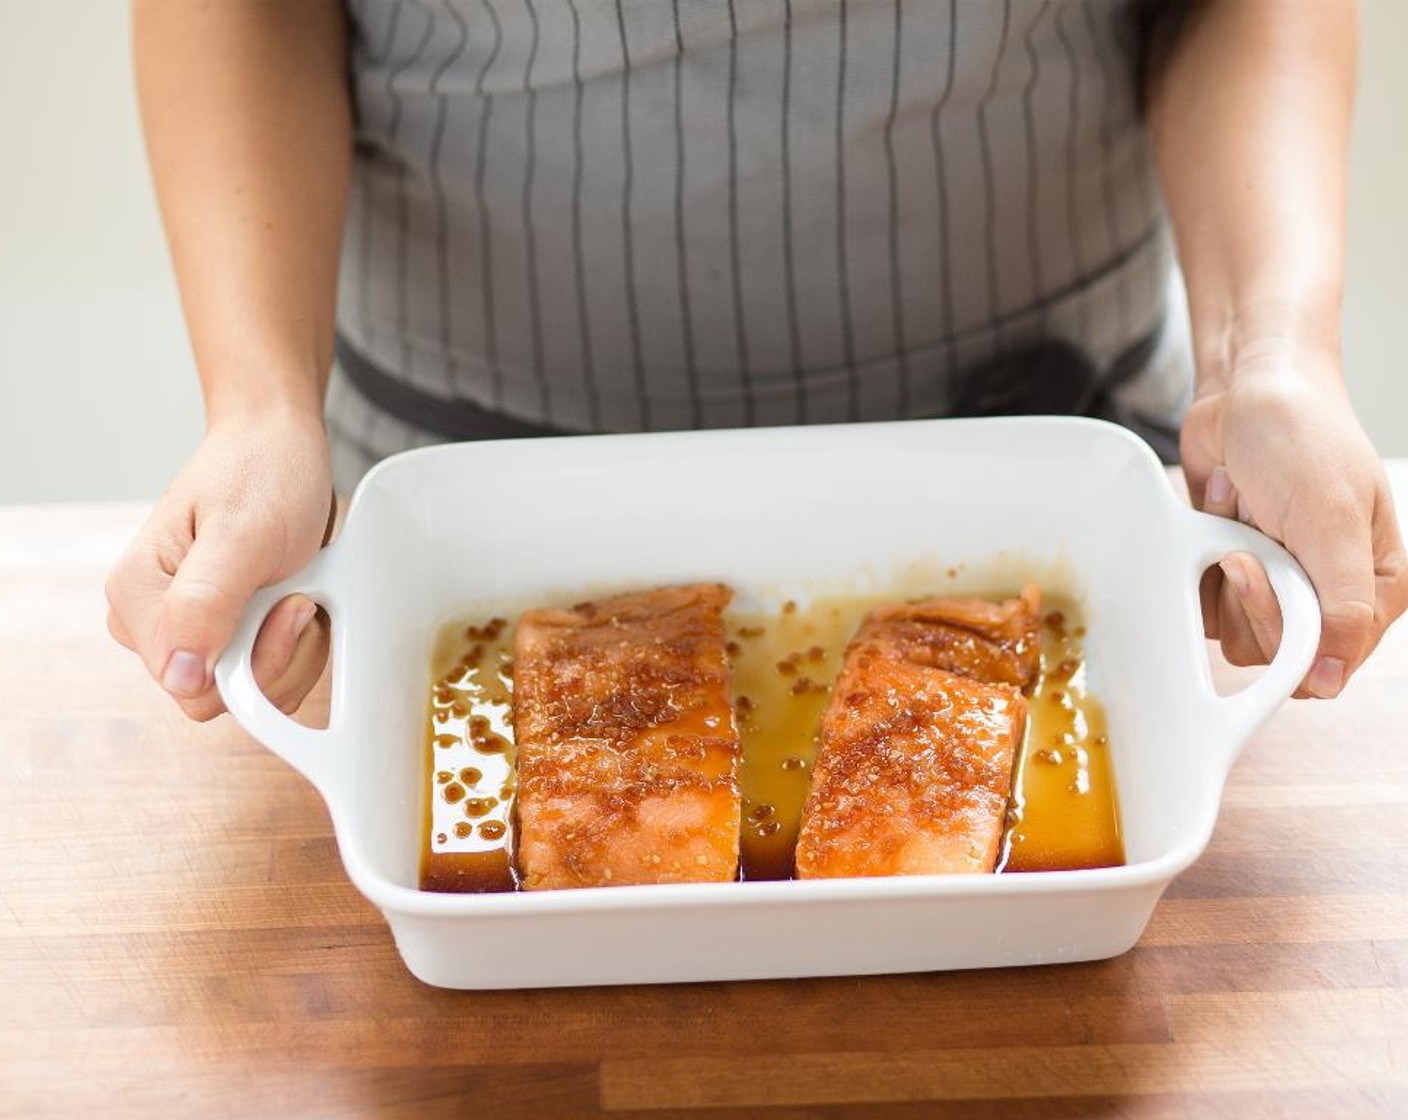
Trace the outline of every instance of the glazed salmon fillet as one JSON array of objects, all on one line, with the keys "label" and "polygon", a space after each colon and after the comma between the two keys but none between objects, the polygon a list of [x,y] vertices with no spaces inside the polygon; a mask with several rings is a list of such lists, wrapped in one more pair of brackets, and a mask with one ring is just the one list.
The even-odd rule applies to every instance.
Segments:
[{"label": "glazed salmon fillet", "polygon": [[1029,584],[1017,597],[999,602],[983,599],[935,599],[887,605],[874,610],[869,617],[869,638],[882,644],[892,656],[992,684],[1006,683],[1027,691],[1035,684],[1040,668],[1040,627],[1041,594],[1038,586]]},{"label": "glazed salmon fillet", "polygon": [[635,884],[735,880],[738,872],[740,813],[738,736],[733,719],[722,613],[732,592],[720,584],[700,584],[632,594],[581,604],[569,610],[535,609],[520,616],[515,635],[514,729],[518,755],[518,864],[523,887],[529,890]]},{"label": "glazed salmon fillet", "polygon": [[[1004,604],[932,601],[881,607],[871,613],[850,644],[821,725],[819,750],[796,850],[797,878],[815,878],[992,872],[998,855],[1015,758],[1025,729],[1027,703],[1017,683],[1036,679],[1025,667],[1029,647],[1040,657],[1034,628],[1040,593],[1033,590]],[[972,679],[961,671],[988,673],[992,680]]]}]

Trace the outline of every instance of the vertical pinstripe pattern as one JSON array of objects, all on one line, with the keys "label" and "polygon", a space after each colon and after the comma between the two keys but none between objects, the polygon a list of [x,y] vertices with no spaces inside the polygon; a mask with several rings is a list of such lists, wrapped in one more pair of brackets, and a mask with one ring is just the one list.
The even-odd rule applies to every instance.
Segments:
[{"label": "vertical pinstripe pattern", "polygon": [[651,408],[641,341],[639,304],[636,283],[632,196],[635,174],[632,146],[631,111],[632,70],[623,0],[616,0],[615,7],[619,41],[621,74],[620,123],[624,165],[624,180],[621,195],[625,287],[631,351],[631,363],[638,399],[639,424],[648,431],[651,426]]},{"label": "vertical pinstripe pattern", "polygon": [[[1068,79],[1067,125],[1064,149],[1066,176],[1066,195],[1065,218],[1070,240],[1070,257],[1076,275],[1083,275],[1086,270],[1081,244],[1078,195],[1080,162],[1077,145],[1080,134],[1080,84],[1081,68],[1063,21],[1070,6],[1064,5],[1056,12],[1055,23],[1056,34],[1062,48]],[[1079,334],[1084,338],[1089,332],[1089,310],[1086,303],[1082,302],[1078,305],[1076,314]]]},{"label": "vertical pinstripe pattern", "polygon": [[498,338],[495,297],[492,225],[485,191],[490,129],[495,96],[485,92],[486,81],[498,58],[503,42],[502,26],[492,0],[480,0],[484,12],[489,17],[492,27],[492,47],[476,78],[475,87],[480,106],[473,171],[474,193],[478,215],[478,249],[484,360],[490,375],[490,399],[495,407],[501,407],[503,399],[503,377],[498,358]]},{"label": "vertical pinstripe pattern", "polygon": [[1024,39],[1024,48],[1030,70],[1022,91],[1023,122],[1026,142],[1027,166],[1027,201],[1026,224],[1031,282],[1034,293],[1045,292],[1043,275],[1040,234],[1038,226],[1038,202],[1041,187],[1034,97],[1040,81],[1040,57],[1035,48],[1034,35],[1049,6],[1049,0],[1043,0],[1040,8],[1028,27]]},{"label": "vertical pinstripe pattern", "polygon": [[736,353],[737,370],[743,395],[743,426],[752,427],[756,421],[756,403],[752,382],[746,318],[744,307],[741,269],[742,253],[740,242],[737,121],[738,29],[735,0],[728,0],[729,34],[728,82],[726,106],[726,121],[728,156],[728,186],[729,270]]},{"label": "vertical pinstripe pattern", "polygon": [[526,162],[521,203],[528,293],[530,346],[533,377],[537,383],[540,415],[545,423],[553,424],[550,383],[545,374],[543,356],[543,325],[538,270],[536,231],[533,215],[533,196],[537,158],[537,124],[538,94],[532,83],[540,45],[541,29],[534,0],[523,0],[531,25],[531,37],[523,73],[523,86],[527,96],[526,113]]},{"label": "vertical pinstripe pattern", "polygon": [[583,111],[584,89],[581,67],[582,37],[581,16],[576,0],[568,0],[572,27],[571,72],[573,91],[572,117],[571,224],[576,317],[580,347],[580,360],[587,405],[587,419],[591,429],[596,430],[602,427],[601,402],[596,379],[590,318],[587,307],[587,273],[585,263],[583,219],[582,213],[584,161]]},{"label": "vertical pinstripe pattern", "polygon": [[[1136,144],[1137,175],[1140,184],[1142,211],[1158,213],[1164,209],[1164,202],[1154,163],[1152,147],[1145,137],[1139,137],[1140,142]],[[1150,267],[1143,269],[1147,280],[1143,299],[1150,305],[1160,304],[1164,296],[1167,283],[1166,271],[1158,266],[1158,262],[1151,260]],[[1120,58],[1131,52],[1142,53],[1142,45],[1137,39],[1127,44],[1118,43],[1119,31],[1106,23],[1103,30],[1110,40],[1111,65],[1117,72],[1120,68]]]},{"label": "vertical pinstripe pattern", "polygon": [[949,0],[948,9],[949,22],[947,39],[948,49],[943,90],[933,106],[930,118],[930,129],[933,152],[939,228],[940,292],[942,314],[941,331],[946,338],[944,374],[951,375],[956,368],[956,342],[957,332],[954,305],[951,224],[946,163],[946,149],[941,137],[940,127],[954,90],[956,74],[956,54],[958,35],[957,0]]},{"label": "vertical pinstripe pattern", "polygon": [[793,0],[784,0],[781,118],[781,188],[785,282],[783,299],[788,327],[789,368],[795,395],[795,410],[797,423],[808,422],[807,395],[801,356],[801,337],[796,274],[795,228],[792,207],[793,190],[792,177],[792,146],[791,129],[793,69]]},{"label": "vertical pinstripe pattern", "polygon": [[997,93],[1002,61],[1006,50],[1011,18],[1011,0],[1002,0],[1002,17],[996,52],[991,68],[991,79],[987,90],[977,107],[978,134],[985,204],[985,218],[987,265],[988,315],[997,327],[995,340],[1000,352],[1003,348],[1003,335],[1000,318],[1002,302],[999,288],[997,238],[997,224],[992,145],[988,120],[991,105]]},{"label": "vertical pinstripe pattern", "polygon": [[[360,183],[360,227],[359,266],[357,270],[360,320],[367,325],[367,333],[369,338],[374,320],[371,312],[372,252],[372,225],[374,210],[371,197],[372,182],[364,179]],[[390,6],[385,35],[377,55],[378,61],[384,61],[390,57],[399,27],[401,3],[397,2]]]},{"label": "vertical pinstripe pattern", "polygon": [[[404,165],[398,165],[396,176],[396,251],[395,255],[396,331],[401,357],[401,368],[408,374],[412,368],[412,353],[408,336],[407,229],[408,221],[406,189],[407,170]],[[420,37],[411,53],[391,72],[388,83],[392,104],[390,135],[393,142],[397,140],[403,116],[403,99],[398,90],[399,82],[421,59],[430,43],[434,23],[427,18]]]},{"label": "vertical pinstripe pattern", "polygon": [[676,53],[673,62],[673,94],[675,149],[674,227],[681,326],[681,337],[689,399],[689,412],[692,427],[699,427],[702,420],[702,407],[699,390],[693,319],[691,306],[687,249],[685,233],[686,135],[683,113],[683,72],[685,49],[681,28],[679,0],[672,0],[671,5]]},{"label": "vertical pinstripe pattern", "polygon": [[435,70],[430,82],[430,94],[435,100],[435,121],[428,161],[428,171],[435,202],[436,255],[438,280],[439,330],[440,343],[445,357],[446,392],[448,396],[454,393],[456,367],[455,352],[451,339],[449,244],[449,225],[446,193],[440,166],[448,114],[447,99],[441,87],[445,75],[463,56],[469,37],[468,25],[454,4],[445,2],[446,11],[458,28],[458,38],[453,49]]},{"label": "vertical pinstripe pattern", "polygon": [[846,200],[847,161],[846,156],[847,53],[848,49],[847,22],[847,0],[839,0],[838,43],[835,123],[836,167],[835,205],[836,221],[837,290],[842,336],[842,352],[846,375],[847,395],[847,419],[860,419],[860,378],[856,363],[849,271]]},{"label": "vertical pinstripe pattern", "polygon": [[[1113,150],[1111,131],[1114,113],[1119,109],[1115,81],[1106,63],[1100,28],[1100,21],[1090,0],[1083,0],[1082,9],[1101,76],[1102,99],[1105,109],[1100,118],[1099,137],[1102,165],[1101,181],[1105,199],[1104,216],[1108,240],[1112,253],[1120,241],[1119,218],[1116,194],[1108,172]],[[1121,335],[1127,333],[1130,321],[1129,294],[1126,283],[1121,279],[1115,287],[1116,332]]]},{"label": "vertical pinstripe pattern", "polygon": [[[398,327],[404,323],[403,243],[404,227],[404,169],[398,166],[396,170],[395,186],[396,203],[397,323]],[[387,130],[389,146],[393,150],[397,142],[402,112],[402,101],[396,89],[397,80],[405,71],[409,63],[405,58],[387,72],[385,90],[391,105],[390,123]],[[388,34],[387,56],[395,44],[402,8],[398,3],[393,9],[391,28]],[[363,443],[372,447],[378,417],[370,415],[361,427]],[[410,369],[404,345],[398,346],[403,362],[403,368],[408,375]],[[410,58],[416,58],[425,45],[424,35]]]},{"label": "vertical pinstripe pattern", "polygon": [[[352,54],[358,135],[352,215],[345,242],[338,324],[346,343],[389,377],[533,424],[631,430],[676,424],[800,422],[943,413],[967,372],[1054,336],[1080,343],[1104,363],[1159,320],[1171,247],[1134,100],[1134,0],[547,0],[357,0]],[[431,434],[388,415],[373,421],[357,386],[338,381],[333,428],[375,456]]]},{"label": "vertical pinstripe pattern", "polygon": [[889,210],[888,228],[890,293],[892,328],[898,371],[898,408],[903,415],[909,411],[910,389],[910,376],[906,337],[899,240],[899,181],[895,150],[895,129],[899,108],[902,64],[903,14],[903,0],[893,0],[893,42],[889,108],[884,130]]}]

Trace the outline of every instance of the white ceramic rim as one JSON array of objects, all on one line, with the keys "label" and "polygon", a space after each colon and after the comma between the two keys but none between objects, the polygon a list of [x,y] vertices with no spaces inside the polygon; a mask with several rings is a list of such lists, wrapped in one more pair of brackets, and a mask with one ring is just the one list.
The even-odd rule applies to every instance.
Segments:
[{"label": "white ceramic rim", "polygon": [[[1207,567],[1234,550],[1250,553],[1264,565],[1281,606],[1283,621],[1282,645],[1262,676],[1238,693],[1224,697],[1215,693],[1207,660],[1198,650],[1201,720],[1214,762],[1222,768],[1189,836],[1155,859],[1109,868],[983,876],[912,876],[887,878],[619,886],[560,891],[459,894],[428,892],[396,884],[369,868],[350,829],[341,787],[323,761],[336,752],[342,704],[336,666],[348,653],[341,643],[347,629],[333,626],[334,660],[333,705],[327,730],[306,729],[275,708],[253,680],[252,651],[260,626],[278,601],[295,592],[306,594],[336,616],[342,605],[340,538],[297,574],[254,595],[215,671],[217,685],[230,712],[249,732],[311,780],[328,805],[343,862],[351,880],[370,901],[388,913],[431,918],[486,918],[569,912],[731,906],[739,903],[800,905],[840,900],[953,898],[1138,889],[1167,882],[1194,862],[1205,848],[1215,827],[1224,777],[1249,735],[1292,693],[1312,663],[1320,637],[1320,608],[1312,585],[1298,563],[1280,545],[1246,525],[1194,511],[1179,500],[1151,448],[1131,433],[1106,422],[1079,418],[1024,417],[1018,418],[915,421],[843,426],[869,429],[882,440],[886,429],[924,425],[1000,425],[1019,436],[1022,424],[1083,426],[1100,430],[1101,438],[1123,438],[1166,481],[1161,490],[1182,552],[1180,565],[1194,585]],[[537,444],[589,441],[701,441],[741,435],[738,430],[697,431],[573,437],[533,441]],[[407,457],[443,452],[442,445],[406,452],[381,462],[361,481],[348,508],[346,525],[357,518],[363,495],[381,473],[399,468]],[[801,440],[823,437],[840,426],[746,430],[748,438]]]}]

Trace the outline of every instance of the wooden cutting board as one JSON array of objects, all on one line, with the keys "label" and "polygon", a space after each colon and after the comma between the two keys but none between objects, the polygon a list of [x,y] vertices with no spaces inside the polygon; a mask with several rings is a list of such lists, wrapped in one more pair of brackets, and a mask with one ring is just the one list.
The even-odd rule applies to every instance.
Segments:
[{"label": "wooden cutting board", "polygon": [[[1169,890],[1139,948],[1115,961],[1027,970],[592,990],[454,993],[425,988],[404,971],[380,917],[345,880],[322,803],[306,783],[227,720],[190,725],[104,631],[103,573],[146,514],[142,506],[0,507],[0,1117],[479,1115],[540,1117],[624,1114],[664,1117],[825,1116],[1001,1117],[1408,1116],[1408,625],[1399,625],[1338,702],[1288,704],[1256,738],[1234,770],[1209,852]],[[1408,462],[1391,465],[1400,508],[1408,509]]]}]

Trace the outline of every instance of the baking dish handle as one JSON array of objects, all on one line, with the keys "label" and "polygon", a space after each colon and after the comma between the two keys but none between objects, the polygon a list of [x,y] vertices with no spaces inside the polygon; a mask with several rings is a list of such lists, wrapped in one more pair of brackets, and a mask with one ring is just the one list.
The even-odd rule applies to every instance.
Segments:
[{"label": "baking dish handle", "polygon": [[262,625],[277,603],[292,593],[305,595],[333,615],[336,605],[330,570],[336,562],[335,547],[319,553],[304,569],[283,582],[261,589],[251,598],[231,640],[213,667],[216,683],[227,709],[248,732],[305,776],[329,802],[338,769],[331,764],[337,753],[333,742],[338,726],[339,668],[342,658],[333,656],[332,712],[327,730],[307,728],[286,715],[270,701],[254,678],[252,662],[254,645]]},{"label": "baking dish handle", "polygon": [[1230,766],[1249,737],[1297,687],[1312,665],[1319,643],[1321,627],[1320,605],[1312,584],[1298,563],[1285,549],[1264,534],[1242,523],[1184,508],[1183,513],[1190,531],[1186,537],[1192,542],[1191,577],[1196,583],[1208,567],[1233,552],[1249,553],[1263,565],[1278,601],[1282,618],[1281,643],[1270,664],[1259,678],[1234,695],[1219,696],[1213,688],[1210,673],[1204,673],[1204,725],[1226,744],[1226,766]]}]

